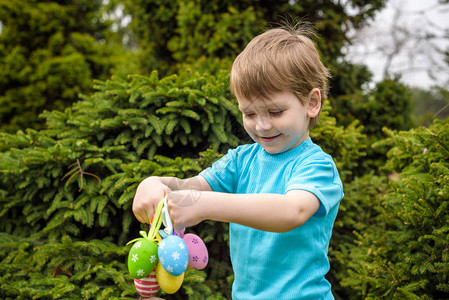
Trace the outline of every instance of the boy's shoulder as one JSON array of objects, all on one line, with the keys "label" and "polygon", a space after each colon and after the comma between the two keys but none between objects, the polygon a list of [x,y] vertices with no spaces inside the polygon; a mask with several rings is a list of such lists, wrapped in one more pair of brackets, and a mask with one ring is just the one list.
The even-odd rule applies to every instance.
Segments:
[{"label": "boy's shoulder", "polygon": [[324,151],[320,146],[312,142],[310,147],[308,147],[308,148],[304,154],[303,158],[300,163],[300,165],[319,164],[321,164],[325,163],[326,164],[331,165],[334,170],[338,170],[335,162],[332,156]]},{"label": "boy's shoulder", "polygon": [[325,152],[320,146],[309,139],[310,141],[310,147],[307,147],[306,151],[307,153],[307,157],[309,160],[322,159],[320,160],[326,159],[324,160],[329,160],[333,161],[333,160],[332,156]]}]

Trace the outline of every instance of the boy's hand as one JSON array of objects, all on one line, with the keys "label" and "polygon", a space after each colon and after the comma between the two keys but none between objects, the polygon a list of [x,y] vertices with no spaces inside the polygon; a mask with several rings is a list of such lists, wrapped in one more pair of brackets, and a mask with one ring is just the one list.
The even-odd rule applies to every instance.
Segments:
[{"label": "boy's hand", "polygon": [[168,209],[174,228],[177,232],[182,229],[196,225],[204,220],[201,213],[203,205],[199,204],[202,191],[194,190],[182,190],[178,191],[169,192],[167,198],[167,205]]},{"label": "boy's hand", "polygon": [[161,181],[158,177],[149,177],[144,180],[140,183],[138,187],[134,198],[133,203],[132,209],[134,214],[138,221],[149,224],[151,223],[152,217],[156,209],[159,202],[171,191],[169,187],[163,183]]}]

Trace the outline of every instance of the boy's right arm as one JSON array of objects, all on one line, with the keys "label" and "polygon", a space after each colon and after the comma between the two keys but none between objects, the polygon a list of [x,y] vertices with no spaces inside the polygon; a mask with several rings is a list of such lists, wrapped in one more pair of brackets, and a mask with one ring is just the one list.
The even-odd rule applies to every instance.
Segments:
[{"label": "boy's right arm", "polygon": [[137,189],[133,202],[132,210],[137,219],[142,223],[150,224],[153,215],[159,202],[171,191],[184,190],[189,190],[212,191],[210,186],[202,176],[197,176],[186,179],[181,179],[174,177],[161,177],[153,176],[147,178],[140,183]]}]

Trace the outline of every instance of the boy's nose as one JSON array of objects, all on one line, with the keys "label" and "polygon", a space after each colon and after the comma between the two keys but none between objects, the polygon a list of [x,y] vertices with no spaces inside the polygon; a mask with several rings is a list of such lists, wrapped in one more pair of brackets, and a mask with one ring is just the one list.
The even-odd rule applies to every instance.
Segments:
[{"label": "boy's nose", "polygon": [[263,132],[271,130],[272,126],[270,121],[268,117],[265,117],[263,116],[258,118],[257,117],[255,129],[259,132]]}]

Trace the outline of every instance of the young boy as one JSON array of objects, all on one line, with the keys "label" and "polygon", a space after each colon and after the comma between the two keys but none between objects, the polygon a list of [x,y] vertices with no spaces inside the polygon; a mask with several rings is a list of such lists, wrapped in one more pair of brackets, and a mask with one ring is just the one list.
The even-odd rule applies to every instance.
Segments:
[{"label": "young boy", "polygon": [[172,177],[148,177],[137,188],[132,210],[140,222],[149,223],[158,202],[166,195],[169,212],[176,229],[192,226],[206,219],[230,223],[230,254],[235,277],[232,289],[233,299],[333,299],[329,282],[324,277],[330,268],[327,253],[333,225],[343,193],[341,180],[332,158],[309,139],[309,129],[316,125],[327,90],[328,71],[321,62],[315,46],[304,29],[278,28],[269,30],[253,39],[236,59],[231,70],[231,89],[238,101],[239,107],[243,114],[243,126],[255,143],[241,146],[228,151],[226,155],[195,177],[183,180]]}]

